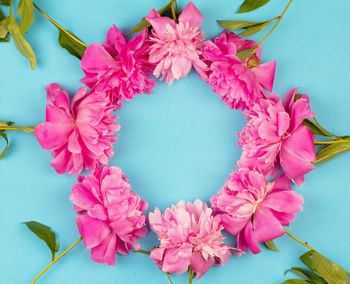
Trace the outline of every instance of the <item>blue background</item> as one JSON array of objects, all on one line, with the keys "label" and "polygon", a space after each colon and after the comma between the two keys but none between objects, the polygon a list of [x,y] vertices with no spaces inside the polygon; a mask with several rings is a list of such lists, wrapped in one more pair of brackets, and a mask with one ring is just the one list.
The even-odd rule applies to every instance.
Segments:
[{"label": "blue background", "polygon": [[[188,77],[176,82],[170,87],[158,81],[153,95],[142,95],[124,104],[119,121],[122,127],[110,165],[120,166],[127,174],[134,190],[149,203],[149,211],[157,206],[162,210],[181,199],[192,201],[197,198],[207,201],[223,184],[240,156],[241,150],[236,144],[236,135],[246,123],[241,112],[229,109],[193,71]],[[277,66],[274,91],[282,96],[290,87],[301,86],[300,92],[309,94],[312,108],[323,126],[340,135],[350,134],[349,92],[350,40],[350,2],[346,0],[294,1],[280,25],[263,45],[263,61],[277,60]],[[0,283],[29,283],[50,262],[50,253],[44,243],[35,237],[21,222],[34,219],[50,226],[56,231],[63,250],[79,238],[71,203],[68,198],[76,178],[68,175],[60,176],[49,166],[51,154],[41,149],[34,136],[26,133],[8,133],[11,143],[6,157],[0,161],[1,190],[0,205]],[[46,100],[45,85],[55,81],[72,94],[82,85],[79,81],[83,76],[78,60],[59,47],[57,30],[41,15],[35,11],[35,22],[26,36],[37,56],[38,64],[35,71],[31,71],[28,62],[15,50],[13,43],[0,43],[0,119],[15,121],[19,125],[33,125],[44,121]],[[350,269],[349,179],[350,167],[350,153],[346,153],[327,163],[317,165],[316,169],[307,175],[305,185],[294,188],[305,197],[304,211],[299,214],[289,230],[346,269]],[[139,0],[127,1],[105,0],[45,1],[36,1],[40,7],[63,26],[72,31],[86,43],[103,42],[108,28],[114,23],[124,32],[130,30],[152,7],[161,8],[167,1],[155,0]],[[90,261],[90,253],[81,243],[42,277],[39,283],[168,283],[166,276],[144,255],[118,256],[115,268]],[[287,278],[282,273],[292,266],[301,266],[297,258],[307,250],[286,235],[274,241],[281,251],[277,253],[263,248],[262,253],[255,256],[249,253],[239,258],[232,257],[225,267],[213,268],[201,279],[199,283],[280,283]],[[215,20],[222,19],[262,20],[280,15],[287,1],[273,0],[266,6],[250,14],[234,14],[242,0],[199,0],[194,2],[206,18],[202,26],[209,38],[217,36],[222,30]],[[147,250],[157,243],[155,234],[151,233],[139,243]],[[187,283],[187,274],[173,276],[174,283]],[[266,32],[251,37],[259,41]],[[188,1],[180,0],[180,8],[184,7]]]}]

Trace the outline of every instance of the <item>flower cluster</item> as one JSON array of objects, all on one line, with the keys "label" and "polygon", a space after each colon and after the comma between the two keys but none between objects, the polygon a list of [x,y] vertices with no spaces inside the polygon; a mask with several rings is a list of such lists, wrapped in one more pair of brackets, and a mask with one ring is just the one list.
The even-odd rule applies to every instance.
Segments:
[{"label": "flower cluster", "polygon": [[[158,236],[160,244],[150,252],[150,258],[166,273],[182,273],[188,270],[201,277],[214,265],[225,265],[232,252],[239,256],[248,248],[255,254],[260,252],[259,243],[272,240],[285,234],[283,227],[295,219],[295,213],[302,210],[303,198],[291,189],[291,181],[299,185],[304,182],[304,175],[313,169],[315,158],[314,138],[308,127],[303,125],[304,120],[315,115],[310,109],[308,96],[297,94],[297,89],[290,90],[283,100],[277,95],[266,91],[272,91],[276,62],[262,63],[260,46],[245,60],[240,59],[240,53],[256,46],[255,42],[243,39],[231,32],[225,31],[213,40],[205,40],[200,27],[203,17],[191,1],[176,21],[162,16],[153,8],[145,19],[153,26],[149,35],[147,28],[128,42],[125,37],[115,25],[109,30],[104,44],[93,43],[87,48],[80,64],[86,76],[81,80],[90,90],[82,87],[69,103],[69,95],[56,84],[47,87],[48,99],[46,121],[35,128],[35,133],[43,148],[51,151],[54,158],[51,164],[59,174],[68,173],[75,175],[88,168],[93,174],[79,177],[70,197],[77,213],[76,221],[87,248],[91,248],[91,256],[94,261],[114,265],[116,252],[124,254],[140,247],[135,241],[146,235],[146,218],[143,214],[148,204],[130,190],[130,185],[121,170],[116,167],[107,167],[109,157],[113,155],[113,144],[120,126],[115,121],[114,111],[122,107],[123,100],[130,100],[138,94],[150,94],[155,83],[151,73],[170,84],[187,76],[193,66],[197,73],[230,108],[243,110],[248,124],[238,135],[242,153],[237,168],[226,181],[224,186],[211,199],[211,207],[199,200],[193,203],[181,201],[162,213],[157,207],[149,216],[150,227]],[[222,229],[237,237],[237,248],[224,243]],[[283,173],[272,181],[282,169]]]},{"label": "flower cluster", "polygon": [[101,165],[106,165],[108,162],[108,158],[113,156],[113,150],[112,145],[116,140],[116,135],[113,133],[120,130],[120,125],[114,121],[118,118],[113,113],[105,96],[98,92],[92,92],[88,94],[86,88],[80,88],[70,103],[68,94],[57,84],[54,83],[47,87],[47,96],[48,102],[46,110],[46,122],[39,124],[35,129],[35,134],[41,146],[46,150],[52,151],[53,160],[51,164],[59,174],[69,173],[73,175],[79,174],[82,170],[89,169],[92,173]]},{"label": "flower cluster", "polygon": [[160,269],[169,273],[183,273],[190,267],[197,274],[199,278],[203,276],[212,265],[225,265],[231,253],[230,250],[234,251],[236,255],[241,255],[240,251],[223,243],[224,238],[221,232],[223,228],[218,216],[213,216],[211,208],[198,199],[193,203],[181,201],[171,207],[166,209],[163,215],[157,207],[153,213],[150,213],[149,218],[151,229],[158,234],[160,241],[159,247],[153,250],[150,256]]},{"label": "flower cluster", "polygon": [[145,227],[146,217],[141,213],[147,209],[148,204],[138,196],[131,190],[130,185],[121,169],[117,167],[105,167],[99,169],[93,174],[78,177],[78,183],[74,185],[70,197],[71,200],[74,204],[74,208],[77,212],[76,222],[80,233],[84,240],[85,248],[91,248],[91,255],[93,260],[99,263],[115,264],[115,253],[128,254],[132,248],[140,249],[140,247],[135,241],[147,234],[147,228]]}]

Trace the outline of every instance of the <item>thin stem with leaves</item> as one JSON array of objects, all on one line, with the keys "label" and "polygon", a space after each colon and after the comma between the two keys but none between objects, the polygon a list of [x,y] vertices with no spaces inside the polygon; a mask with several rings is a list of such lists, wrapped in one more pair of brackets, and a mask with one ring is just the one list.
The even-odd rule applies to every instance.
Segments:
[{"label": "thin stem with leaves", "polygon": [[50,263],[44,270],[40,273],[39,274],[31,283],[32,284],[36,283],[36,282],[45,272],[61,258],[66,254],[74,247],[84,238],[81,237],[67,249],[61,254]]},{"label": "thin stem with leaves", "polygon": [[88,47],[88,45],[87,45],[69,32],[61,26],[51,18],[44,12],[33,2],[34,7],[45,17],[57,28],[63,32],[69,37],[81,45],[85,47]]},{"label": "thin stem with leaves", "polygon": [[280,16],[275,18],[277,18],[277,21],[273,27],[265,37],[255,46],[251,53],[251,54],[255,54],[254,53],[258,48],[271,34],[276,28],[282,19],[292,2],[294,0],[290,0]]},{"label": "thin stem with leaves", "polygon": [[[294,240],[307,248],[311,251],[312,251],[319,252],[313,248],[305,242],[302,241],[293,235],[285,229],[284,228],[285,233]],[[349,274],[346,270],[347,275],[349,275],[350,277],[350,272]]]}]

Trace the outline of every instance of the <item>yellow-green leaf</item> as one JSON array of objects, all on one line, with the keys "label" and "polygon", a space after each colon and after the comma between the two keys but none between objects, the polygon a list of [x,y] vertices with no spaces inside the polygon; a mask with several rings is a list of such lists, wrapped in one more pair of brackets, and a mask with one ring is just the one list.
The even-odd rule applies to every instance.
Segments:
[{"label": "yellow-green leaf", "polygon": [[245,61],[248,57],[250,57],[252,53],[255,48],[255,47],[252,48],[244,50],[241,50],[236,53],[236,55],[241,61]]},{"label": "yellow-green leaf", "polygon": [[271,21],[266,21],[261,24],[253,26],[246,28],[246,30],[245,31],[240,33],[239,35],[244,36],[251,36],[261,31],[267,27],[270,22]]},{"label": "yellow-green leaf", "polygon": [[86,48],[82,43],[83,42],[72,33],[68,31],[58,28],[59,32],[59,36],[58,41],[61,47],[65,49],[72,55],[78,58],[79,59],[81,59],[85,52]]},{"label": "yellow-green leaf", "polygon": [[324,148],[318,153],[316,157],[316,162],[315,160],[314,164],[319,164],[328,161],[332,159],[338,155],[347,151],[350,151],[350,140],[348,141],[340,142],[332,144]]},{"label": "yellow-green leaf", "polygon": [[8,28],[9,32],[13,39],[15,44],[18,51],[30,61],[31,68],[35,70],[36,62],[36,57],[31,46],[30,45],[25,39],[21,31],[21,29],[19,25],[13,16],[14,15],[10,15],[9,18]]},{"label": "yellow-green leaf", "polygon": [[7,35],[9,31],[8,26],[9,22],[9,18],[5,18],[0,21],[0,38],[5,38]]},{"label": "yellow-green leaf", "polygon": [[264,242],[265,245],[268,249],[276,251],[279,251],[275,244],[274,244],[273,240],[268,241]]},{"label": "yellow-green leaf", "polygon": [[18,5],[18,15],[21,15],[21,28],[22,34],[26,33],[29,27],[33,24],[34,20],[34,9],[32,0],[21,0]]},{"label": "yellow-green leaf", "polygon": [[242,4],[237,12],[238,13],[245,13],[250,12],[263,6],[267,4],[270,0],[245,0]]},{"label": "yellow-green leaf", "polygon": [[309,127],[310,131],[314,134],[324,136],[330,137],[334,137],[337,136],[329,132],[319,125],[318,125],[307,119],[306,119],[301,123],[304,125],[308,127]]},{"label": "yellow-green leaf", "polygon": [[239,21],[221,20],[216,21],[224,28],[232,30],[235,30],[249,27],[259,25],[265,23],[265,21]]},{"label": "yellow-green leaf", "polygon": [[28,222],[24,222],[24,223],[28,228],[31,231],[39,238],[44,241],[49,248],[51,252],[52,256],[52,261],[53,259],[54,261],[56,252],[59,250],[59,246],[56,241],[56,237],[55,233],[51,230],[51,228],[38,222],[34,221],[30,221]]}]

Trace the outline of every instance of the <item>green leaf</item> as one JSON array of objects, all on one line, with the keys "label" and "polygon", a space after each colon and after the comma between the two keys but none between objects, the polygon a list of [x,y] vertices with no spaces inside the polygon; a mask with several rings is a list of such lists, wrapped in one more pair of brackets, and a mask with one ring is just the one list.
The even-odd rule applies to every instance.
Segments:
[{"label": "green leaf", "polygon": [[53,259],[54,261],[56,252],[58,252],[59,248],[59,244],[57,243],[56,242],[56,236],[54,232],[47,226],[35,221],[30,221],[28,222],[24,222],[24,223],[35,235],[46,243],[50,250],[52,255],[52,261]]},{"label": "green leaf", "polygon": [[332,137],[337,136],[329,132],[320,126],[313,122],[307,119],[306,119],[301,123],[304,125],[308,127],[313,134],[318,135],[330,137]]},{"label": "green leaf", "polygon": [[13,16],[14,15],[10,15],[8,19],[9,19],[8,29],[10,33],[19,52],[24,56],[29,59],[31,66],[32,69],[35,69],[36,63],[36,57],[30,45],[25,39],[21,31],[21,29],[19,25]]},{"label": "green leaf", "polygon": [[264,243],[265,245],[268,249],[276,251],[279,251],[275,244],[274,244],[273,240],[265,242]]},{"label": "green leaf", "polygon": [[270,0],[245,0],[242,4],[239,9],[236,13],[245,13],[250,12],[263,6],[267,4]]},{"label": "green leaf", "polygon": [[5,155],[7,151],[9,142],[6,134],[4,131],[0,131],[0,136],[3,137],[4,141],[5,139],[6,145],[0,154],[0,159],[2,159]]},{"label": "green leaf", "polygon": [[1,9],[0,10],[0,21],[4,19],[5,19],[5,17]]},{"label": "green leaf", "polygon": [[325,257],[319,253],[314,251],[311,252],[311,253],[314,266],[320,276],[326,280],[328,284],[348,284],[350,283],[349,279],[345,270]]},{"label": "green leaf", "polygon": [[29,27],[33,24],[34,20],[34,12],[33,1],[31,0],[21,0],[18,5],[18,15],[21,15],[21,28],[22,34],[26,33]]},{"label": "green leaf", "polygon": [[249,27],[243,32],[242,32],[238,35],[245,36],[251,36],[261,31],[267,27],[269,25],[270,21],[267,21],[261,24]]},{"label": "green leaf", "polygon": [[249,49],[238,51],[236,54],[236,55],[241,61],[245,61],[246,60],[250,57],[252,53],[255,48],[256,47],[254,47]]},{"label": "green leaf", "polygon": [[10,4],[10,0],[0,0],[0,5],[9,6]]},{"label": "green leaf", "polygon": [[8,36],[4,37],[6,38],[0,38],[0,42],[10,42],[10,40]]},{"label": "green leaf", "polygon": [[2,39],[6,37],[9,31],[8,24],[9,26],[9,18],[5,18],[0,21],[0,38]]},{"label": "green leaf", "polygon": [[79,59],[81,59],[85,52],[86,48],[82,41],[78,38],[72,33],[68,31],[64,30],[59,27],[55,26],[58,28],[59,32],[59,36],[58,41],[61,47],[65,49],[72,55],[78,58]]},{"label": "green leaf", "polygon": [[[128,32],[128,34],[130,33],[139,32],[151,26],[144,16],[140,21],[132,30]],[[158,12],[161,16],[173,18],[172,16],[171,7],[171,3],[170,1],[167,5],[162,8],[158,10]]]},{"label": "green leaf", "polygon": [[298,279],[291,279],[287,280],[281,283],[284,284],[306,284],[304,283],[310,284],[310,282],[304,280]]},{"label": "green leaf", "polygon": [[316,162],[315,160],[314,164],[319,164],[328,161],[332,159],[336,156],[347,151],[350,151],[350,140],[348,141],[340,142],[332,144],[324,148],[318,153],[316,157]]},{"label": "green leaf", "polygon": [[221,20],[216,21],[224,28],[232,30],[235,30],[245,28],[262,24],[266,22],[267,21],[259,21],[255,22],[251,21],[239,21]]},{"label": "green leaf", "polygon": [[324,280],[318,277],[310,271],[305,269],[296,267],[292,267],[292,268],[286,271],[285,274],[289,273],[287,272],[292,272],[300,276],[314,284],[327,284]]}]

